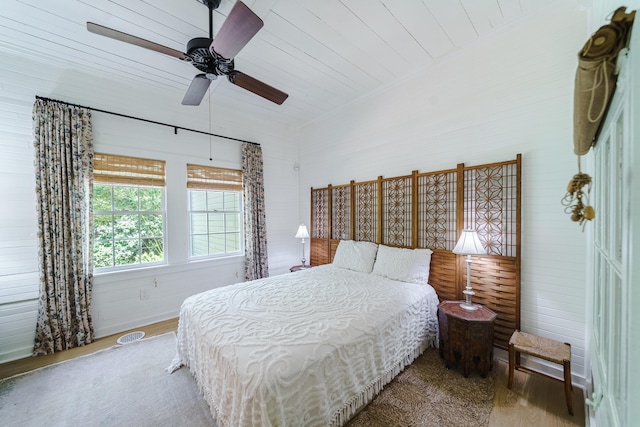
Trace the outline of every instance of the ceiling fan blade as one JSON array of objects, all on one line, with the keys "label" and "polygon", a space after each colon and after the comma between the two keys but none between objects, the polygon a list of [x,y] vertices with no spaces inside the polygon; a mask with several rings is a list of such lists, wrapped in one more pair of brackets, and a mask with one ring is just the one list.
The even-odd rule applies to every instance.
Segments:
[{"label": "ceiling fan blade", "polygon": [[233,59],[238,53],[264,25],[263,21],[241,1],[237,1],[213,41],[210,48],[216,53],[226,59]]},{"label": "ceiling fan blade", "polygon": [[287,98],[289,95],[248,75],[238,71],[235,71],[228,76],[229,81],[234,84],[266,99],[279,105],[281,105]]},{"label": "ceiling fan blade", "polygon": [[91,22],[87,22],[87,28],[90,32],[135,45],[184,60],[191,61],[191,58],[182,52],[150,41],[97,24]]},{"label": "ceiling fan blade", "polygon": [[189,105],[196,106],[200,104],[210,85],[211,80],[207,78],[205,74],[199,74],[194,77],[182,101],[182,105]]}]

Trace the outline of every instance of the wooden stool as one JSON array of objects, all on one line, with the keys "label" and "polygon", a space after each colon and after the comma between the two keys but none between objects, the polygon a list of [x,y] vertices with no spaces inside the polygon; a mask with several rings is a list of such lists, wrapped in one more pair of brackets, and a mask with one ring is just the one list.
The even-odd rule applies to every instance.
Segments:
[{"label": "wooden stool", "polygon": [[[508,389],[512,387],[514,373],[514,369],[540,375],[564,383],[565,396],[569,414],[573,416],[572,395],[571,364],[571,347],[569,343],[564,343],[526,333],[516,330],[512,335],[509,341],[509,370]],[[562,365],[564,372],[564,380],[560,380],[540,372],[535,371],[520,365],[520,353],[522,353],[547,360],[548,361]]]}]

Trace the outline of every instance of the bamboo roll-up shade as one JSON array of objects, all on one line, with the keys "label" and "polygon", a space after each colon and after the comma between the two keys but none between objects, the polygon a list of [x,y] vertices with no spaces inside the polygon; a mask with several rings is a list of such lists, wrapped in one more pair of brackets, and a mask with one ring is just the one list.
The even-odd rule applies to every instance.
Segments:
[{"label": "bamboo roll-up shade", "polygon": [[242,171],[238,170],[189,164],[187,164],[187,188],[195,189],[218,190],[242,191]]},{"label": "bamboo roll-up shade", "polygon": [[140,185],[147,186],[165,186],[165,162],[160,160],[147,159],[109,154],[94,153],[94,182],[110,184]]}]

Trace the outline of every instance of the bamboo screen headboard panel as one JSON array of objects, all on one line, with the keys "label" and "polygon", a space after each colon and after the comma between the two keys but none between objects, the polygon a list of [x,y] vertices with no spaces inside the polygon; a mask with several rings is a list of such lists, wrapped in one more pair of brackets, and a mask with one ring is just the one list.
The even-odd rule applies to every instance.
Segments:
[{"label": "bamboo screen headboard panel", "polygon": [[331,263],[340,239],[347,239],[374,242],[390,246],[414,248],[429,248],[433,250],[429,282],[436,290],[440,300],[464,300],[462,291],[466,285],[466,257],[453,255],[452,251],[463,228],[475,228],[488,253],[487,256],[472,257],[471,278],[475,302],[485,305],[497,313],[494,337],[496,346],[507,349],[509,339],[513,331],[520,328],[520,211],[521,189],[521,154],[514,160],[491,164],[469,167],[459,164],[455,169],[421,173],[414,171],[411,175],[389,178],[379,176],[377,180],[311,189],[311,265]]}]

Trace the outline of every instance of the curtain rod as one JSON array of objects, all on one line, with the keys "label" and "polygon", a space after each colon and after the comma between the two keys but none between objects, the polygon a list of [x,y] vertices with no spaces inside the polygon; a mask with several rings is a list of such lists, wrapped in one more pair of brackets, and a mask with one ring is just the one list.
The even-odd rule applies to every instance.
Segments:
[{"label": "curtain rod", "polygon": [[46,97],[36,96],[36,99],[55,102],[75,107],[88,109],[94,111],[113,115],[163,126],[174,128],[174,133],[177,134],[179,129],[191,132],[203,134],[236,141],[246,143],[257,145],[261,144],[244,140],[226,136],[216,134],[184,127],[151,120],[128,115],[105,110],[89,107],[49,98]]}]

